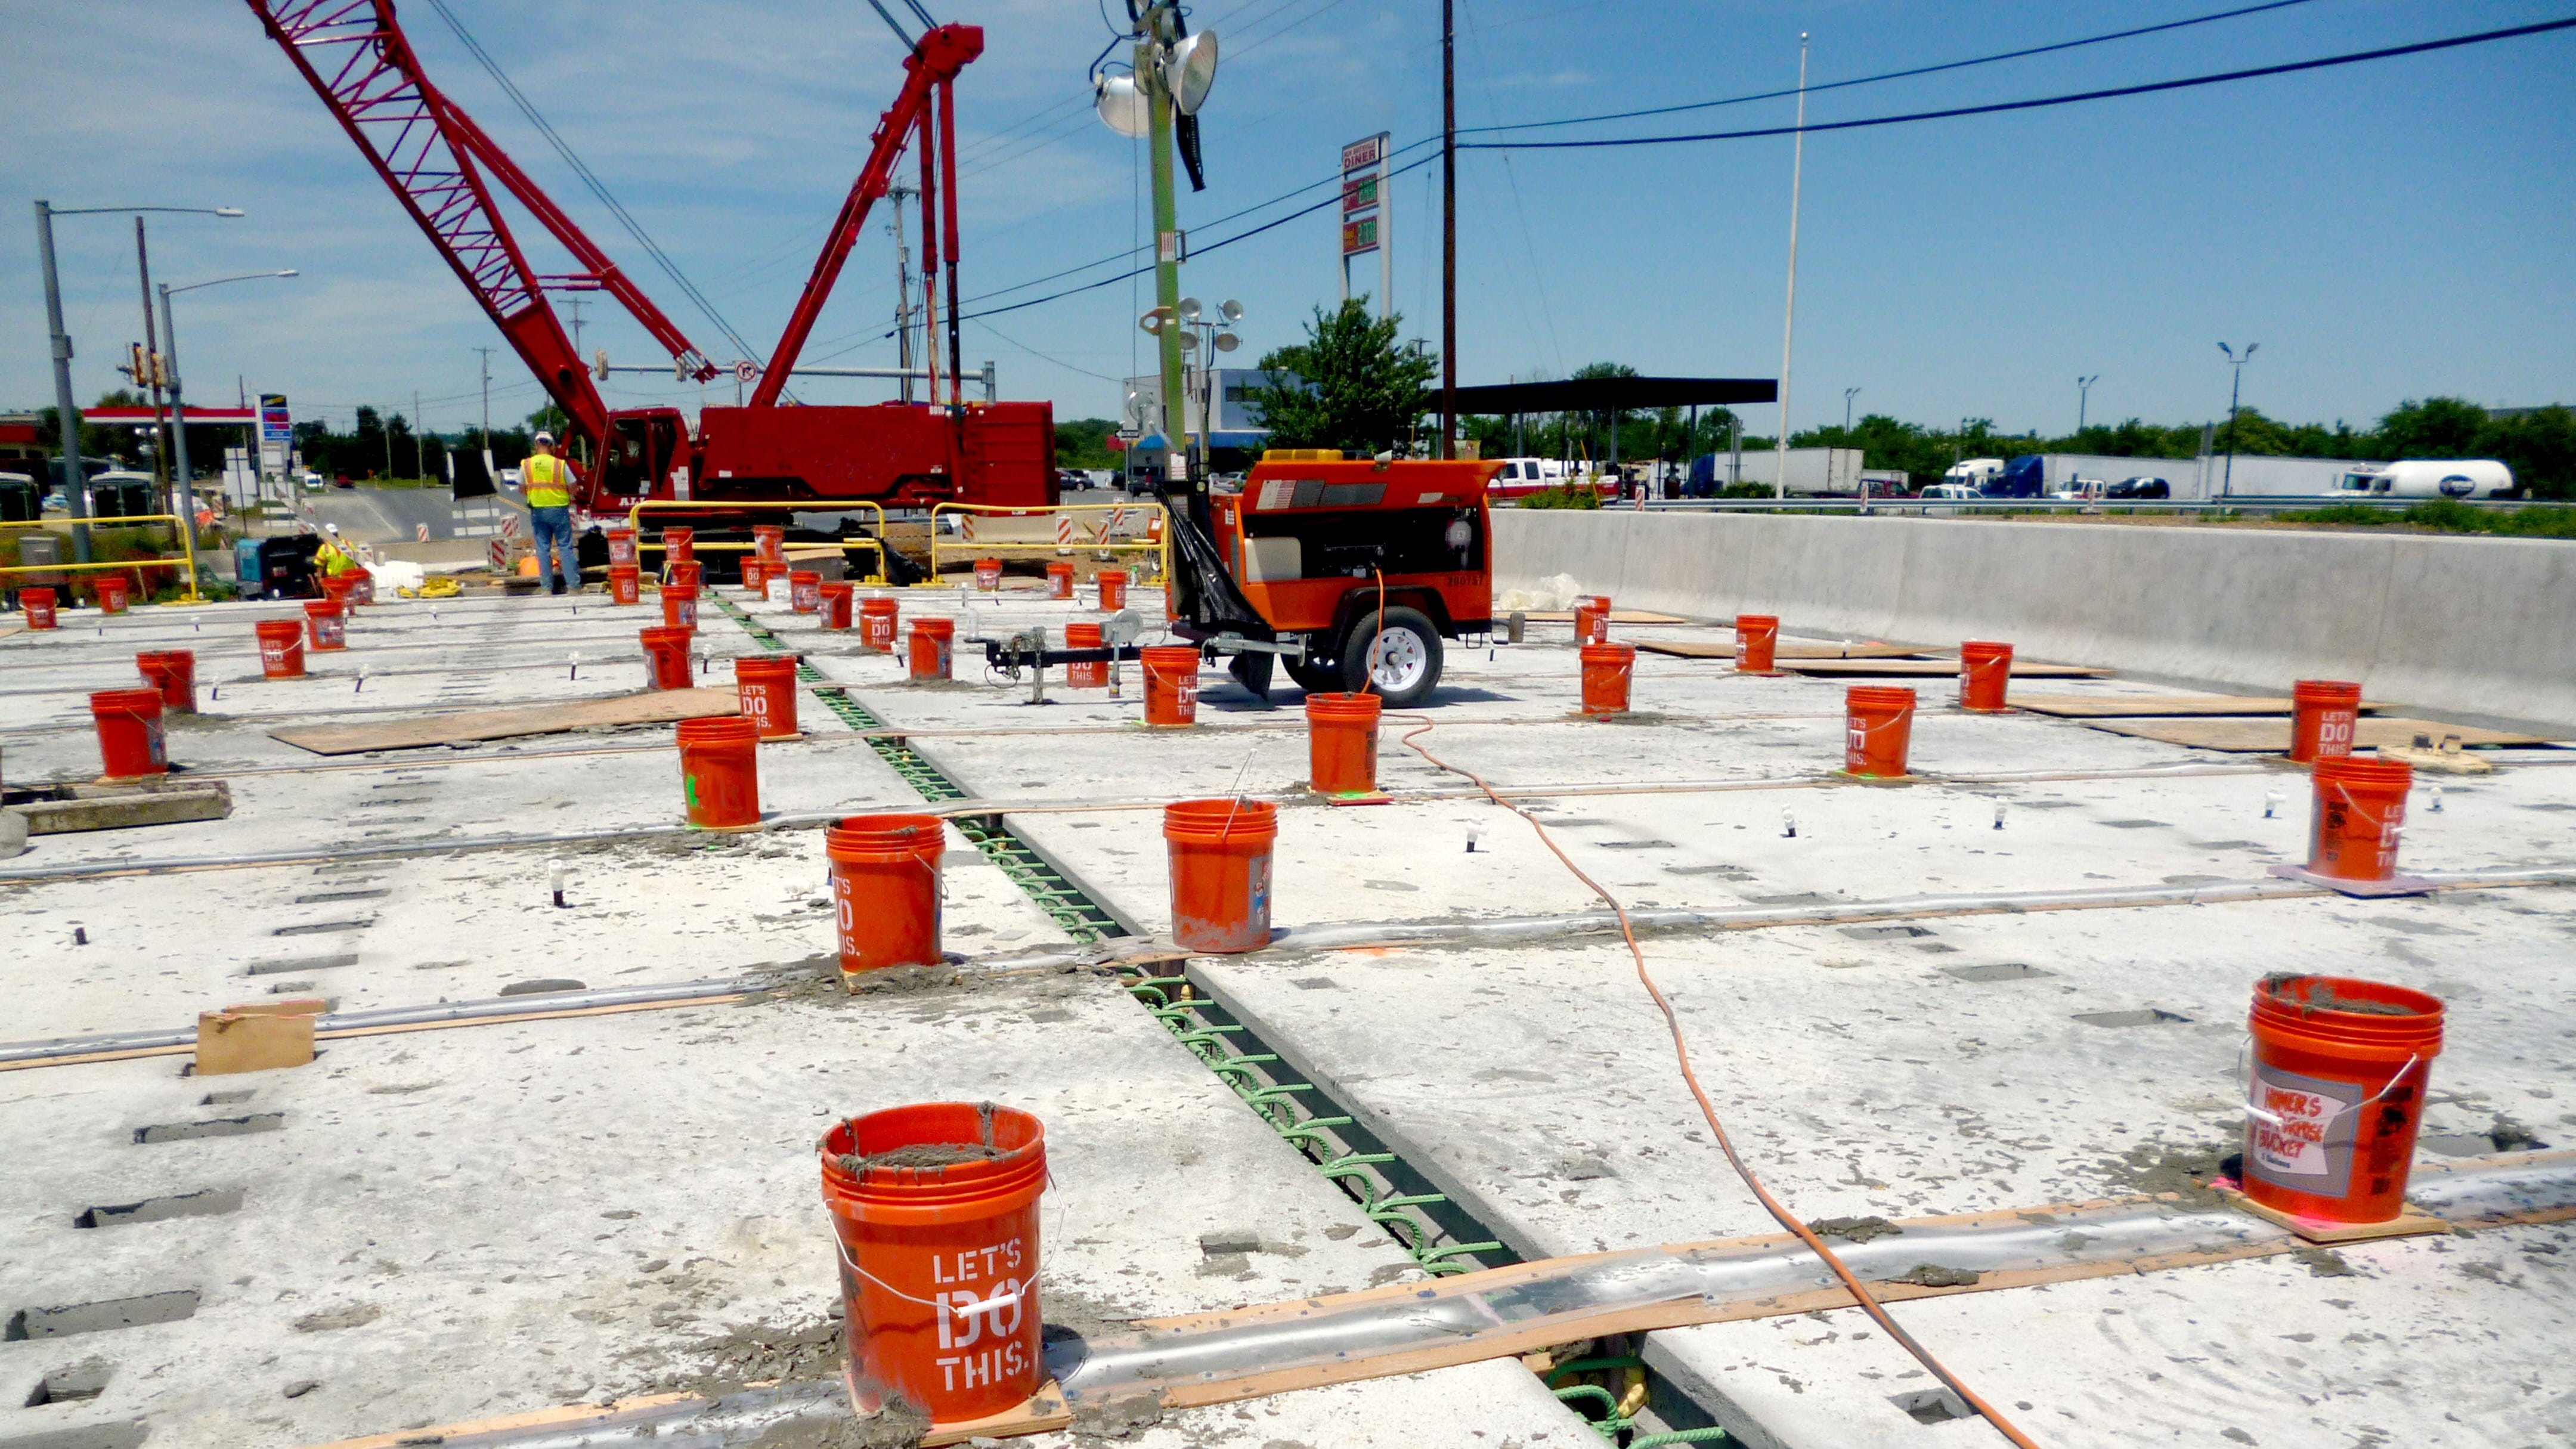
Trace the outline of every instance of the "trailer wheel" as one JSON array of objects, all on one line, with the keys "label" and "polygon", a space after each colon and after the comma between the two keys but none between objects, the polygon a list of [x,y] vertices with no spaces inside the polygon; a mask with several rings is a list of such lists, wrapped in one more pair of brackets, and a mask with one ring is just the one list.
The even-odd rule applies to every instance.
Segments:
[{"label": "trailer wheel", "polygon": [[1391,708],[1410,708],[1426,700],[1439,680],[1442,668],[1442,642],[1437,629],[1426,616],[1410,608],[1394,607],[1366,615],[1356,622],[1341,651],[1341,678],[1348,691],[1376,693]]}]

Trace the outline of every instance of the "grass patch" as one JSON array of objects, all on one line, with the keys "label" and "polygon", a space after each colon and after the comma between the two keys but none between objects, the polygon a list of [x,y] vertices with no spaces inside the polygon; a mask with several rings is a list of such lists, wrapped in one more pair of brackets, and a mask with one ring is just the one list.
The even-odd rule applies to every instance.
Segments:
[{"label": "grass patch", "polygon": [[2576,507],[2531,505],[2510,511],[2474,508],[2456,499],[2429,499],[2400,510],[2357,504],[2340,504],[2291,516],[2301,523],[2373,527],[2400,524],[2441,532],[2516,537],[2576,540]]}]

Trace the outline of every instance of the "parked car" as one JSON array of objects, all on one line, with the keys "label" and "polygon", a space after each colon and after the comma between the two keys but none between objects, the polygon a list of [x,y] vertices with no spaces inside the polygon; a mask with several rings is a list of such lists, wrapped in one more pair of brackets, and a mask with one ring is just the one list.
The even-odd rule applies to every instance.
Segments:
[{"label": "parked car", "polygon": [[2106,485],[2100,480],[2077,477],[2051,492],[2049,496],[2056,501],[2092,501],[2104,496]]},{"label": "parked car", "polygon": [[2168,480],[2157,477],[2131,477],[2113,484],[2102,496],[2107,500],[2166,500],[2172,496]]}]

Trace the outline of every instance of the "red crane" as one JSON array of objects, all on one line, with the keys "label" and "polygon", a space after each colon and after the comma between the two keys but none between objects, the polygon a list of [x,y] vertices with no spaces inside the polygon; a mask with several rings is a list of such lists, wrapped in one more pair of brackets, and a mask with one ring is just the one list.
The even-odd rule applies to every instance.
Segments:
[{"label": "red crane", "polygon": [[[702,408],[694,434],[679,408],[609,409],[545,295],[546,289],[607,291],[673,356],[676,376],[705,382],[721,372],[423,70],[389,0],[246,0],[254,12],[593,451],[581,502],[591,512],[621,511],[642,498],[702,502],[717,517],[726,501],[869,501],[895,507],[953,500],[1029,508],[1058,502],[1049,403],[968,403],[963,396],[956,317],[957,232],[952,83],[984,48],[980,27],[930,26],[910,45],[903,86],[876,126],[869,155],[835,221],[776,350],[765,366],[736,364],[759,379],[746,405]],[[926,312],[933,320],[928,402],[853,406],[782,405],[781,392],[874,203],[886,194],[904,150],[918,140]],[[577,271],[538,275],[492,201],[495,180],[572,255]],[[936,347],[937,281],[946,272],[949,357],[943,402]]]}]

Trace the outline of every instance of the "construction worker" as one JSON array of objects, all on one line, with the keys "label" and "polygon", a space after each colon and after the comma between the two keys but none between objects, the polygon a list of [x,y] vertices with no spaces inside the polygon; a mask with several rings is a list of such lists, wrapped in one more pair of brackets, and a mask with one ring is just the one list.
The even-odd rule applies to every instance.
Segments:
[{"label": "construction worker", "polygon": [[534,452],[521,463],[522,496],[530,510],[538,576],[547,580],[550,594],[578,593],[581,581],[570,508],[574,474],[571,463],[556,455],[554,435],[540,430],[533,439]]},{"label": "construction worker", "polygon": [[353,571],[360,566],[354,556],[342,545],[336,524],[325,525],[327,531],[315,550],[314,561],[326,576],[334,577]]}]

